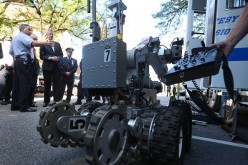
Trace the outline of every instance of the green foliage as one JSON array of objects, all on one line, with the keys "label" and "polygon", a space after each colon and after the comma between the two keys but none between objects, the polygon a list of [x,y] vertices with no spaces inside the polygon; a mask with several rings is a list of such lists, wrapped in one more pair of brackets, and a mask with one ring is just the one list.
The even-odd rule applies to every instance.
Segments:
[{"label": "green foliage", "polygon": [[55,35],[61,32],[66,31],[77,37],[82,38],[86,34],[90,33],[91,31],[89,27],[91,20],[91,14],[87,13],[87,0],[36,0],[36,3],[33,5],[18,5],[10,3],[6,6],[0,4],[0,37],[8,34],[12,34],[13,29],[17,27],[20,23],[27,23],[31,25],[35,31],[39,31],[43,37],[47,30],[48,29],[54,29]]},{"label": "green foliage", "polygon": [[171,0],[161,4],[161,7],[160,11],[152,15],[154,19],[158,19],[161,21],[155,26],[160,29],[161,29],[161,33],[162,35],[167,33],[170,28],[173,28],[173,30],[177,30],[181,25],[183,17],[183,16],[187,14],[188,1],[184,0]]},{"label": "green foliage", "polygon": [[203,35],[201,35],[204,34],[205,28],[205,13],[194,13],[194,19],[193,17],[194,22],[193,23],[193,27],[192,31],[198,33],[202,33],[202,34],[198,35],[194,35],[191,37],[196,38],[201,38],[205,36]]},{"label": "green foliage", "polygon": [[7,35],[11,30],[11,28],[7,28],[7,27],[11,27],[11,22],[8,21],[1,17],[3,15],[7,8],[7,5],[0,5],[0,42],[6,35],[7,37]]}]

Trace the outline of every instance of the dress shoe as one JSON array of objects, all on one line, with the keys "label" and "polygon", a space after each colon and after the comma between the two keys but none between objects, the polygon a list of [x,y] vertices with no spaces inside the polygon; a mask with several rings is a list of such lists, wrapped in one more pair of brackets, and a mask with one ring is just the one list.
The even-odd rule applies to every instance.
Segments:
[{"label": "dress shoe", "polygon": [[81,105],[82,104],[81,101],[76,101],[76,102],[72,104],[74,105]]},{"label": "dress shoe", "polygon": [[11,111],[17,111],[21,108],[19,106],[11,106]]},{"label": "dress shoe", "polygon": [[28,106],[32,107],[36,107],[38,106],[34,103],[33,103]]},{"label": "dress shoe", "polygon": [[34,109],[33,109],[29,107],[27,108],[21,109],[20,112],[36,112],[38,110]]},{"label": "dress shoe", "polygon": [[96,96],[95,95],[94,100],[100,100],[100,96]]},{"label": "dress shoe", "polygon": [[52,106],[56,104],[56,102],[54,101],[50,103],[49,106]]},{"label": "dress shoe", "polygon": [[49,103],[45,103],[44,102],[43,107],[47,107]]},{"label": "dress shoe", "polygon": [[71,102],[67,100],[63,100],[63,102],[69,103]]},{"label": "dress shoe", "polygon": [[7,105],[7,102],[6,101],[2,101],[1,104],[2,105]]},{"label": "dress shoe", "polygon": [[234,122],[234,118],[232,117],[226,122],[228,123],[226,123],[228,127],[232,127]]},{"label": "dress shoe", "polygon": [[91,99],[86,99],[86,102],[91,102],[93,100]]},{"label": "dress shoe", "polygon": [[9,100],[5,100],[5,101],[7,104],[11,104],[13,102]]}]

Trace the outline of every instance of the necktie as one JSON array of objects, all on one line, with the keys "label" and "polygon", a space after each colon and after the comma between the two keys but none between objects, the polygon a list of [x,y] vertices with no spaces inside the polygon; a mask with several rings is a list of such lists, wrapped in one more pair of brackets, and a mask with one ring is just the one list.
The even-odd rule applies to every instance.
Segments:
[{"label": "necktie", "polygon": [[34,60],[36,60],[36,51],[34,47],[33,48]]},{"label": "necktie", "polygon": [[70,66],[70,58],[68,56],[67,61],[67,70],[69,70]]}]

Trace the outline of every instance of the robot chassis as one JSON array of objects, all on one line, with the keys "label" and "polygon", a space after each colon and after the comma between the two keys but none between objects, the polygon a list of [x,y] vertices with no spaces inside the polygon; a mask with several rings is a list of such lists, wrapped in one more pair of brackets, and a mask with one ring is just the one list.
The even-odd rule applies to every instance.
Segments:
[{"label": "robot chassis", "polygon": [[[171,43],[171,48],[162,49],[159,38],[154,38],[150,37],[144,40],[136,47],[130,51],[126,51],[126,45],[119,36],[115,35],[107,39],[98,41],[99,37],[99,33],[94,33],[94,28],[99,30],[97,23],[93,21],[93,43],[83,47],[83,56],[81,69],[83,70],[82,77],[82,86],[87,89],[91,95],[100,95],[108,97],[108,105],[103,105],[98,102],[87,102],[77,109],[71,104],[64,102],[59,102],[46,108],[40,113],[40,117],[37,129],[41,136],[41,140],[45,143],[49,143],[53,147],[86,147],[86,161],[90,164],[131,164],[137,162],[145,164],[182,164],[185,152],[190,151],[192,131],[192,119],[191,108],[189,104],[182,100],[178,100],[170,101],[169,106],[162,106],[156,96],[162,89],[161,81],[169,85],[202,77],[217,74],[220,64],[220,55],[217,49],[209,49],[201,48],[195,53],[182,58],[182,40],[177,40]],[[151,81],[149,73],[149,65],[151,65],[158,76],[161,82]],[[175,63],[174,67],[169,71],[167,69],[167,63]],[[116,6],[122,5],[122,10],[126,8],[121,1]],[[112,26],[117,27],[121,22],[114,22]],[[109,7],[116,12],[115,4]],[[204,72],[198,71],[202,65]],[[122,16],[116,20],[124,20]],[[209,72],[205,72],[207,70],[212,70]]]},{"label": "robot chassis", "polygon": [[[100,94],[108,97],[109,101],[108,105],[103,105],[98,102],[88,102],[80,106],[78,110],[71,104],[63,102],[59,102],[48,107],[40,113],[39,123],[37,129],[41,136],[44,143],[49,143],[55,147],[59,146],[64,147],[86,147],[86,161],[91,164],[125,164],[137,161],[141,161],[174,164],[179,164],[183,159],[184,152],[189,151],[191,143],[191,109],[188,103],[179,100],[171,102],[169,106],[162,106],[156,99],[156,94],[161,91],[162,87],[160,82],[151,81],[149,75],[149,61],[153,62],[151,65],[156,67],[156,73],[165,73],[167,69],[165,63],[171,60],[176,60],[181,57],[181,45],[173,45],[172,49],[164,51],[163,54],[159,55],[160,45],[159,39],[151,37],[134,49],[126,53],[125,48],[125,43],[115,37],[106,40],[93,43],[84,47],[84,59],[86,62],[82,64],[83,74],[83,86],[88,88],[90,93],[95,94]],[[94,58],[93,54],[98,55],[98,52],[106,52],[106,50],[117,53],[110,54],[116,62],[105,64],[99,64]],[[110,71],[114,74],[107,78],[101,76],[107,76]],[[124,69],[127,63],[128,68]],[[110,86],[110,82],[115,85]],[[94,85],[94,89],[89,87]],[[105,86],[110,88],[101,88]]]}]

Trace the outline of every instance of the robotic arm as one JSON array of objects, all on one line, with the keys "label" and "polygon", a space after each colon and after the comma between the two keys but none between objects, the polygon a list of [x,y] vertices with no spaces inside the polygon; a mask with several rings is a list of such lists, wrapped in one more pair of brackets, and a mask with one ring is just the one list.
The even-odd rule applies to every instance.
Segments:
[{"label": "robotic arm", "polygon": [[166,48],[165,49],[161,47],[160,41],[158,37],[154,38],[150,37],[146,39],[145,39],[136,47],[130,51],[127,52],[127,59],[128,67],[129,69],[134,68],[136,68],[136,73],[137,77],[142,80],[142,82],[146,84],[151,84],[145,80],[149,78],[149,65],[151,65],[158,77],[161,82],[166,82],[165,77],[165,75],[168,71],[167,63],[174,63],[180,59],[181,59],[182,55],[182,50],[183,40],[181,39],[182,40],[177,39],[177,40],[172,42],[171,44],[171,48],[170,49]]},{"label": "robotic arm", "polygon": [[[214,75],[218,73],[222,62],[222,52],[217,48],[202,47],[198,48],[194,48],[192,51],[192,55],[185,55],[182,59],[182,51],[183,39],[179,40],[179,39],[172,41],[170,50],[169,48],[163,49],[161,47],[160,41],[158,37],[153,38],[149,37],[141,42],[136,48],[132,50],[127,53],[128,57],[127,60],[128,64],[128,68],[136,68],[136,75],[147,87],[150,81],[146,80],[149,76],[149,65],[152,66],[160,81],[168,85],[170,85],[209,76]],[[167,64],[170,63],[175,64],[168,72]]]}]

